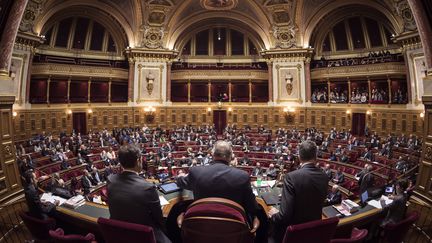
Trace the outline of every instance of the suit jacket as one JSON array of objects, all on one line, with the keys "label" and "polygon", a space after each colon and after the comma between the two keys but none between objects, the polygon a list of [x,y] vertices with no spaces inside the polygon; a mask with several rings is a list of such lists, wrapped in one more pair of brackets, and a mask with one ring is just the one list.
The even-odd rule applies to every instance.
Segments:
[{"label": "suit jacket", "polygon": [[185,189],[192,190],[194,195],[194,200],[211,197],[216,197],[225,198],[239,203],[249,215],[255,215],[257,207],[257,203],[251,187],[249,175],[244,171],[229,166],[221,161],[214,161],[210,166],[194,167],[189,170],[188,176],[184,177],[178,177],[177,182],[178,186]]},{"label": "suit jacket", "polygon": [[321,219],[322,215],[322,209],[324,201],[327,196],[327,189],[329,180],[327,176],[320,168],[316,168],[313,163],[307,163],[300,168],[285,175],[280,208],[280,212],[272,216],[271,220],[275,228],[274,237],[280,243],[288,225],[292,225],[299,224],[315,220]]},{"label": "suit jacket", "polygon": [[407,205],[406,207],[407,197],[406,195],[398,195],[394,198],[393,202],[383,207],[387,212],[386,216],[382,223],[381,222],[381,226],[384,226],[390,223],[394,224],[399,222],[404,219],[406,211]]},{"label": "suit jacket", "polygon": [[146,225],[153,228],[157,242],[171,242],[163,232],[163,217],[159,197],[153,184],[150,183],[138,175],[132,172],[126,171],[120,174],[114,174],[108,177],[107,189],[108,193],[108,201],[110,216],[111,219],[119,220],[132,223]]},{"label": "suit jacket", "polygon": [[342,199],[342,196],[340,191],[335,192],[337,193],[330,192],[327,197],[327,205],[333,205],[341,203]]},{"label": "suit jacket", "polygon": [[25,188],[25,197],[29,211],[29,214],[34,217],[41,219],[46,219],[49,215],[55,211],[55,205],[51,203],[42,203],[40,200],[39,195],[37,190],[33,185],[29,185],[29,186]]},{"label": "suit jacket", "polygon": [[374,178],[372,174],[370,172],[366,172],[368,173],[365,173],[360,177],[358,182],[359,184],[360,193],[362,193],[371,188],[372,187],[373,187],[374,182]]}]

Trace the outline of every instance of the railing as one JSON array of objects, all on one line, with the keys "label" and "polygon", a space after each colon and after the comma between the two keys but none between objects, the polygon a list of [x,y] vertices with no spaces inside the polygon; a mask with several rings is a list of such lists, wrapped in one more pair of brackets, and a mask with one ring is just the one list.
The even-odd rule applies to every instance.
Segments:
[{"label": "railing", "polygon": [[32,237],[24,225],[22,220],[19,215],[19,212],[23,211],[27,211],[27,206],[23,195],[14,200],[5,204],[0,205],[0,243],[7,242],[5,243],[24,242]]},{"label": "railing", "polygon": [[432,206],[418,199],[413,196],[409,202],[408,211],[417,211],[420,213],[420,217],[412,226],[408,233],[406,238],[406,242],[411,243],[421,243],[432,242]]}]

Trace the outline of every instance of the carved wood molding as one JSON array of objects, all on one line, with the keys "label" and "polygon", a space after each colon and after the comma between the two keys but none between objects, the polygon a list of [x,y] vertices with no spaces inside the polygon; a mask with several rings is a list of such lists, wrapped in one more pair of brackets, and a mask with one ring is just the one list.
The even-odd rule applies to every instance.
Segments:
[{"label": "carved wood molding", "polygon": [[186,71],[172,71],[171,76],[171,80],[185,80],[192,79],[207,80],[212,79],[210,80],[225,79],[223,80],[230,79],[232,80],[237,79],[245,80],[252,79],[259,79],[268,80],[268,71],[254,71],[232,70],[188,70]]},{"label": "carved wood molding", "polygon": [[347,76],[352,77],[361,77],[377,75],[385,75],[383,76],[392,75],[406,75],[406,67],[404,63],[385,63],[381,64],[361,65],[354,66],[342,67],[335,67],[323,68],[315,69],[311,70],[311,79],[316,79],[339,78],[347,78]]},{"label": "carved wood molding", "polygon": [[128,70],[117,68],[98,67],[92,66],[75,65],[55,64],[32,64],[32,75],[54,76],[63,76],[70,77],[68,76],[77,77],[96,77],[118,79],[128,79]]}]

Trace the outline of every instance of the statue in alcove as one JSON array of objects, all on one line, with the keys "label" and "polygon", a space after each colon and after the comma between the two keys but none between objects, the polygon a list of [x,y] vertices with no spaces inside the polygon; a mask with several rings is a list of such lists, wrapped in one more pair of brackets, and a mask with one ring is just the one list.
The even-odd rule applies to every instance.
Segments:
[{"label": "statue in alcove", "polygon": [[147,83],[146,89],[147,87],[148,94],[151,95],[153,91],[154,87],[154,82],[155,78],[153,74],[151,72],[147,75],[146,79]]},{"label": "statue in alcove", "polygon": [[293,77],[289,72],[288,75],[287,73],[285,77],[286,85],[286,90],[288,95],[291,95],[293,90]]}]

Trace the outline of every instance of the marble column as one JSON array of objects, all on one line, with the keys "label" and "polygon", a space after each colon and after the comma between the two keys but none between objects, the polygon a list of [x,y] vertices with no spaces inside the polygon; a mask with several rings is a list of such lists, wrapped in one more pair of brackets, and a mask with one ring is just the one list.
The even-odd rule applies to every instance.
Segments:
[{"label": "marble column", "polygon": [[128,85],[128,101],[131,102],[133,101],[134,86],[134,82],[135,66],[135,61],[133,60],[129,60],[129,68]]},{"label": "marble column", "polygon": [[430,43],[432,43],[432,23],[429,22],[427,14],[421,1],[419,0],[408,0],[409,5],[414,16],[417,26],[420,37],[422,42],[426,60],[428,70],[432,70],[432,47]]},{"label": "marble column", "polygon": [[11,8],[4,30],[1,37],[0,44],[0,76],[9,76],[9,69],[14,45],[20,23],[27,4],[28,0],[15,0]]},{"label": "marble column", "polygon": [[167,78],[166,95],[166,101],[168,102],[172,101],[170,100],[171,98],[171,72],[172,62],[168,62],[167,65]]},{"label": "marble column", "polygon": [[273,63],[271,61],[267,61],[268,69],[268,85],[269,97],[269,101],[272,102],[273,102]]},{"label": "marble column", "polygon": [[305,101],[308,102],[310,101],[311,93],[311,79],[310,64],[311,60],[309,58],[305,60],[305,76],[306,86],[305,84],[306,90],[306,96]]}]

